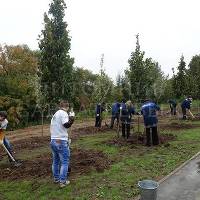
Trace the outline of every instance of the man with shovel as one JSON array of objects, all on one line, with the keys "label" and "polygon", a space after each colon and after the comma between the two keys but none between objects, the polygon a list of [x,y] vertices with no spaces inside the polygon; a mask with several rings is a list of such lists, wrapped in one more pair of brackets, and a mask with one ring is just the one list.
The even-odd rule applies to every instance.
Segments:
[{"label": "man with shovel", "polygon": [[0,144],[2,145],[8,156],[8,158],[11,164],[17,167],[21,165],[21,163],[17,161],[16,160],[13,155],[13,153],[11,145],[9,141],[5,136],[5,135],[4,131],[6,130],[8,123],[7,117],[7,113],[4,111],[0,111]]},{"label": "man with shovel", "polygon": [[183,101],[181,105],[183,117],[182,119],[185,120],[187,119],[187,110],[188,112],[192,118],[193,120],[195,118],[190,109],[191,107],[192,101],[192,97],[191,96],[187,96],[189,97],[187,98]]},{"label": "man with shovel", "polygon": [[159,140],[157,130],[157,125],[158,121],[157,116],[157,111],[160,111],[160,107],[155,103],[149,100],[145,100],[145,102],[142,107],[141,110],[141,114],[143,115],[144,123],[146,130],[146,138],[147,136],[146,142],[146,146],[151,146],[151,142],[153,145],[157,145],[159,144]]}]

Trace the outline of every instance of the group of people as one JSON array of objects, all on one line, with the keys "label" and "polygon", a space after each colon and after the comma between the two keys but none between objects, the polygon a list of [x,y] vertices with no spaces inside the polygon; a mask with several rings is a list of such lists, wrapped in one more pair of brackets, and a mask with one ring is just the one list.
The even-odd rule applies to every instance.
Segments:
[{"label": "group of people", "polygon": [[[50,130],[51,136],[51,140],[50,144],[52,153],[52,171],[54,179],[54,183],[59,184],[61,188],[62,188],[69,184],[68,175],[69,170],[70,154],[70,146],[69,129],[74,122],[75,114],[73,110],[69,110],[69,104],[66,100],[62,100],[59,107],[58,111],[54,114],[51,120]],[[112,114],[110,127],[112,130],[115,120],[117,120],[117,125],[121,120],[122,130],[122,138],[129,138],[130,134],[130,128],[132,121],[132,115],[143,115],[145,130],[146,128],[146,145],[151,147],[151,143],[154,145],[159,145],[159,140],[157,130],[157,125],[158,121],[157,116],[157,112],[160,111],[160,107],[154,102],[146,99],[139,112],[136,112],[134,107],[131,101],[122,100],[122,102],[115,102],[112,106]],[[4,130],[6,130],[8,123],[7,116],[7,112],[0,111],[0,141],[7,149],[11,156],[13,156],[13,152],[12,147],[9,141],[5,136]],[[99,103],[96,107],[96,116],[95,127],[101,127],[102,118],[102,114],[105,109],[105,103]],[[186,119],[186,111],[188,110],[191,114],[190,107],[192,102],[192,98],[188,96],[181,105],[183,114],[183,119]],[[171,112],[174,116],[176,113],[176,102],[172,100],[168,101],[169,105],[170,103]],[[9,158],[10,162],[14,161],[9,157]]]},{"label": "group of people", "polygon": [[[182,119],[185,120],[187,119],[187,112],[189,113],[192,118],[195,118],[191,111],[192,100],[193,100],[191,96],[188,96],[181,104],[182,115]],[[168,100],[168,101],[170,108],[171,115],[176,115],[177,113],[176,109],[177,107],[177,102],[173,99],[172,99]]]},{"label": "group of people", "polygon": [[[147,146],[151,146],[151,135],[152,137],[152,144],[154,145],[158,145],[159,143],[158,135],[157,130],[157,125],[158,121],[157,117],[157,113],[160,109],[158,105],[154,102],[150,100],[145,100],[139,112],[136,112],[134,107],[131,101],[126,101],[123,99],[121,103],[117,102],[117,101],[112,105],[111,112],[112,112],[110,128],[112,129],[114,124],[115,120],[117,120],[117,124],[119,128],[119,122],[121,122],[122,132],[122,137],[128,139],[130,136],[130,131],[132,120],[132,116],[134,115],[138,115],[142,114],[143,115],[144,123],[146,130],[146,138],[147,136],[146,144]],[[100,127],[101,123],[98,123],[99,119],[101,122],[101,118],[102,112],[106,109],[104,108],[105,102],[103,105],[99,104],[97,104],[96,109],[96,120],[95,127]],[[103,108],[99,109],[99,107]],[[101,112],[99,112],[100,109]]]},{"label": "group of people", "polygon": [[[114,102],[111,108],[111,119],[110,128],[112,129],[114,125],[116,119],[118,128],[121,121],[122,133],[122,137],[128,139],[130,135],[130,129],[132,121],[132,116],[135,115],[142,115],[144,120],[144,124],[146,131],[146,146],[150,146],[152,141],[153,146],[154,145],[158,145],[159,143],[158,133],[157,129],[157,125],[158,121],[157,114],[160,110],[160,107],[153,101],[149,100],[145,100],[139,112],[136,112],[134,107],[131,101],[126,101],[123,99],[120,103],[116,101],[117,102]],[[192,118],[194,118],[194,116],[190,110],[192,102],[192,98],[193,97],[189,96],[181,103],[182,112],[183,116],[182,118],[183,120],[187,119],[187,112],[189,113]],[[95,127],[101,127],[102,118],[102,114],[105,109],[105,103],[103,102],[102,104],[100,103],[97,104],[95,112],[96,116]],[[172,99],[168,100],[168,101],[170,108],[171,115],[176,115],[177,113],[177,109],[176,111],[177,104],[175,100]]]}]

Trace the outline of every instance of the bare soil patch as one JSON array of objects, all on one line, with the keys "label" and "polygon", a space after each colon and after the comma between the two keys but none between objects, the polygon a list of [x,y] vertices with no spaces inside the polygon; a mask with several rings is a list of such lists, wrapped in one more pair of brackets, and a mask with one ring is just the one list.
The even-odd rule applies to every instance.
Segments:
[{"label": "bare soil patch", "polygon": [[[36,148],[44,147],[45,146],[49,146],[50,140],[50,135],[48,136],[36,136],[21,138],[21,140],[16,140],[12,141],[11,139],[11,143],[15,152],[22,150],[20,149],[32,150]],[[100,129],[96,129],[95,127],[91,126],[87,127],[86,127],[75,129],[70,132],[71,138],[71,139],[75,140],[79,138],[80,136],[87,135],[100,134],[109,130],[111,130],[106,126],[104,126]],[[1,146],[0,147],[0,157],[3,153],[4,155],[4,152]]]},{"label": "bare soil patch", "polygon": [[[0,165],[0,179],[3,180],[16,180],[25,179],[23,180],[31,179],[44,178],[51,177],[51,162],[52,164],[51,158],[51,154],[49,153],[47,154],[41,155],[31,160],[25,160],[21,166],[17,168],[16,167],[12,167],[8,162],[8,164]],[[80,175],[89,173],[93,170],[96,170],[97,172],[101,172],[108,168],[112,162],[108,158],[107,156],[100,151],[87,150],[79,149],[73,149],[71,159],[71,172],[70,177],[74,178]]]},{"label": "bare soil patch", "polygon": [[[140,134],[138,135],[132,135],[128,138],[130,139],[126,139],[119,137],[121,138],[115,138],[111,140],[109,140],[105,143],[108,145],[113,145],[119,147],[126,146],[130,146],[130,148],[138,148],[137,144],[145,145],[146,143],[146,138],[145,134]],[[168,145],[170,141],[175,140],[176,136],[172,134],[166,134],[159,136],[160,145],[161,144],[163,144]]]},{"label": "bare soil patch", "polygon": [[162,130],[174,130],[174,131],[178,130],[189,129],[196,128],[200,127],[200,125],[196,124],[184,123],[172,122],[174,123],[164,124],[159,124],[159,128]]}]

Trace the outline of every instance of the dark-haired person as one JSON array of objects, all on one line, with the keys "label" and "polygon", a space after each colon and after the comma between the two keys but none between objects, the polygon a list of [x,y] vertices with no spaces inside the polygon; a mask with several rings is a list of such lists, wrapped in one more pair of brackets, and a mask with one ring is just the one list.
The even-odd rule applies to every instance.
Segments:
[{"label": "dark-haired person", "polygon": [[176,115],[176,108],[177,104],[175,100],[172,99],[168,100],[168,102],[170,107],[171,115]]},{"label": "dark-haired person", "polygon": [[116,101],[112,106],[112,108],[111,113],[112,111],[111,115],[112,113],[111,119],[111,123],[110,128],[112,129],[114,124],[115,118],[117,121],[117,125],[119,123],[119,119],[120,107],[120,103]]},{"label": "dark-haired person", "polygon": [[192,100],[193,100],[191,96],[187,96],[189,97],[187,98],[183,101],[181,105],[183,117],[182,119],[185,120],[187,119],[187,110],[193,119],[195,118],[190,109],[191,109]]},{"label": "dark-haired person", "polygon": [[102,119],[102,112],[105,111],[105,102],[101,102],[103,103],[99,103],[96,105],[95,112],[95,127],[101,128],[99,127],[101,127]]},{"label": "dark-haired person", "polygon": [[157,104],[150,100],[146,100],[144,104],[142,105],[141,112],[142,116],[143,114],[144,123],[146,130],[146,136],[147,138],[146,142],[146,146],[151,146],[151,137],[152,139],[152,144],[154,145],[158,145],[159,143],[158,133],[157,130],[157,125],[158,121],[157,116],[157,111],[160,111],[160,107]]},{"label": "dark-haired person", "polygon": [[70,183],[68,179],[68,173],[70,154],[69,143],[68,130],[72,125],[74,121],[74,116],[75,116],[74,112],[68,114],[69,107],[69,103],[66,101],[61,101],[59,110],[54,114],[51,120],[50,130],[51,136],[51,146],[53,158],[52,169],[54,180],[55,183],[59,183],[61,188],[64,187]]}]

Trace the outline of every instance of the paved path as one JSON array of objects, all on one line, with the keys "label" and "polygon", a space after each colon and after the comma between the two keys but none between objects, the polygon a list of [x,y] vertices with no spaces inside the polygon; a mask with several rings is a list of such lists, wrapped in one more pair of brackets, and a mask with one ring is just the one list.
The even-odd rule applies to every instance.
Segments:
[{"label": "paved path", "polygon": [[200,200],[200,169],[198,164],[196,163],[200,162],[200,155],[198,155],[198,156],[187,163],[184,167],[180,169],[174,174],[161,183],[158,190],[158,196],[157,200]]}]

